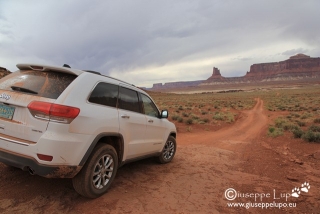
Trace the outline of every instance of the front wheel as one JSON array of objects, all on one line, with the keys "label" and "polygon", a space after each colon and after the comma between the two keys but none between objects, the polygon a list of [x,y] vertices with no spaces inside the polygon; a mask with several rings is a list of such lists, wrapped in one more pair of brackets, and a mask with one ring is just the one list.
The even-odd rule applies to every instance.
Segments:
[{"label": "front wheel", "polygon": [[98,144],[95,148],[85,164],[82,169],[72,180],[74,188],[79,194],[85,197],[92,198],[96,198],[107,192],[116,174],[118,166],[118,158],[117,153],[114,148],[110,145],[102,144]]},{"label": "front wheel", "polygon": [[158,161],[161,163],[169,163],[173,158],[176,152],[176,140],[173,136],[169,136],[169,138],[167,140],[161,153],[158,157]]}]

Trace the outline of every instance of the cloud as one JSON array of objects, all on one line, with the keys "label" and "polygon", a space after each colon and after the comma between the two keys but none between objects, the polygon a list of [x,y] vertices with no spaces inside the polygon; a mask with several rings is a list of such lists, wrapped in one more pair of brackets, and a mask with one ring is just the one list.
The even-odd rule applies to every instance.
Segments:
[{"label": "cloud", "polygon": [[288,50],[282,53],[282,55],[288,56],[292,56],[300,53],[304,53],[308,52],[308,49],[298,48],[296,49],[294,49]]},{"label": "cloud", "polygon": [[243,57],[239,56],[235,58],[231,58],[231,60],[235,60],[244,61],[252,60],[254,58],[250,57]]},{"label": "cloud", "polygon": [[320,45],[319,37],[320,33],[317,22],[320,18],[320,14],[317,10],[320,6],[320,1],[294,2],[288,0],[280,1],[251,1],[247,0],[235,1],[218,0],[152,1],[143,0],[129,1],[122,0],[116,1],[85,0],[80,2],[75,0],[61,1],[50,0],[46,1],[31,0],[26,2],[22,1],[0,1],[0,66],[7,67],[11,70],[15,70],[15,64],[22,62],[44,63],[56,65],[69,64],[74,68],[96,70],[104,74],[115,75],[120,78],[138,85],[146,83],[150,85],[153,80],[162,81],[178,81],[200,79],[210,75],[214,66],[219,68],[224,75],[241,75],[247,71],[252,63],[279,61],[284,60],[294,49],[309,55],[319,53]]}]

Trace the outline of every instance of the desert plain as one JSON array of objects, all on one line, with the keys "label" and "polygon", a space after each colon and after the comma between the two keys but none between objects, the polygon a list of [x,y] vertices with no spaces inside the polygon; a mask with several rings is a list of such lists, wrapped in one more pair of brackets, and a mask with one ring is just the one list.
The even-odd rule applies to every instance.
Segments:
[{"label": "desert plain", "polygon": [[[74,191],[70,179],[49,179],[31,175],[27,172],[0,164],[0,213],[7,213],[320,213],[320,143],[320,84],[312,84],[271,87],[248,87],[241,91],[218,93],[213,90],[208,92],[189,91],[176,93],[149,92],[160,108],[169,110],[169,120],[175,123],[177,128],[177,151],[174,160],[168,164],[160,165],[152,158],[125,165],[121,167],[108,193],[94,200],[83,198]],[[252,207],[230,207],[229,203],[295,203],[295,207],[270,208]],[[235,189],[238,195],[233,201],[226,198],[235,196],[232,192],[226,195],[229,188]],[[307,182],[308,192],[295,191]],[[251,198],[249,194],[257,194],[261,197]],[[293,189],[299,197],[292,197]],[[264,193],[268,197],[262,197]]]}]

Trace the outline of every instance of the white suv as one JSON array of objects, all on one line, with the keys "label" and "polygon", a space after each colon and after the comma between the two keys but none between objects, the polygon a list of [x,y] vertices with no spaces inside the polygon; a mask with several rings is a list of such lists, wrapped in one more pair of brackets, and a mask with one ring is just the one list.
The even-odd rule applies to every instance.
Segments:
[{"label": "white suv", "polygon": [[62,67],[28,64],[17,64],[19,70],[5,77],[0,80],[0,161],[7,165],[27,170],[31,173],[50,178],[72,178],[74,188],[80,194],[86,197],[95,198],[106,192],[111,184],[119,167],[128,162],[147,157],[156,156],[160,163],[169,163],[173,158],[176,151],[176,130],[175,125],[167,120],[168,111],[164,110],[160,112],[147,93],[132,85],[110,77],[104,76],[97,72],[72,69],[67,66]]}]

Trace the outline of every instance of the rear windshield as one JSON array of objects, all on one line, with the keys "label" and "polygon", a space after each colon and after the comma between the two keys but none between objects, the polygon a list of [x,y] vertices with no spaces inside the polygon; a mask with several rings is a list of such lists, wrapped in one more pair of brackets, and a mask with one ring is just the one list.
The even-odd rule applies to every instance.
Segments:
[{"label": "rear windshield", "polygon": [[24,93],[35,95],[48,98],[57,99],[60,95],[77,76],[75,75],[64,73],[52,71],[41,71],[25,70],[21,70],[13,73],[5,77],[0,80],[0,89],[14,91],[18,91]]}]

